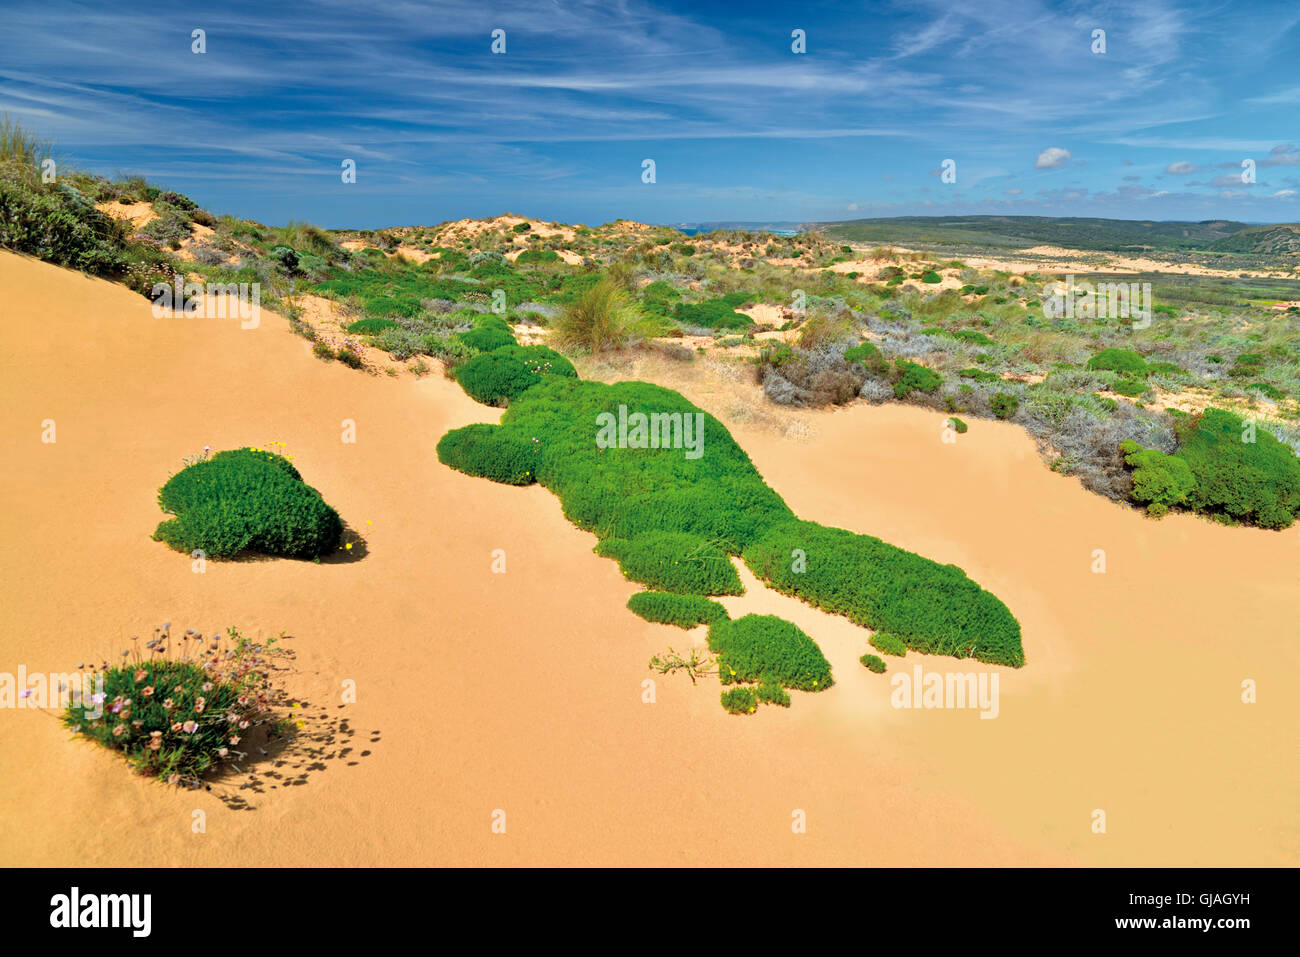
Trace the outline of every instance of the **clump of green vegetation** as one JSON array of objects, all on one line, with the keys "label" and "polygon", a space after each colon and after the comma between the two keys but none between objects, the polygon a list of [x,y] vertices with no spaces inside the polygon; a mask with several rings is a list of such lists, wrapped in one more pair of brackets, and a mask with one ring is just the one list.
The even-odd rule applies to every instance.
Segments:
[{"label": "clump of green vegetation", "polygon": [[175,475],[158,491],[158,502],[163,511],[176,517],[162,521],[153,537],[184,553],[203,552],[207,558],[231,558],[247,551],[296,558],[316,558],[337,549],[344,529],[340,518],[315,489],[305,484],[296,468],[284,457],[261,449],[247,448],[222,452],[190,465]]},{"label": "clump of green vegetation", "polygon": [[630,340],[641,317],[637,305],[613,282],[605,277],[583,292],[553,322],[553,337],[563,347],[594,353],[623,346]]},{"label": "clump of green vegetation", "polygon": [[936,272],[932,270],[927,270],[921,274],[920,278],[922,282],[930,284],[940,283],[942,281],[942,277]]},{"label": "clump of green vegetation", "polygon": [[271,707],[281,696],[273,691],[266,663],[281,654],[274,637],[261,644],[246,638],[232,625],[225,635],[206,636],[188,629],[183,637],[173,636],[168,623],[157,629],[142,650],[136,643],[124,653],[124,664],[93,671],[94,681],[102,681],[102,702],[84,700],[82,694],[73,694],[60,719],[66,728],[87,739],[121,753],[139,774],[197,787],[206,773],[225,763],[247,758],[252,735],[262,735],[261,726],[271,723],[271,735],[280,731],[272,716]]},{"label": "clump of green vegetation", "polygon": [[[943,566],[869,537],[797,521],[788,507],[762,479],[725,427],[674,391],[641,382],[602,383],[553,377],[525,391],[503,414],[500,426],[476,425],[449,432],[438,445],[439,461],[469,473],[522,485],[534,479],[558,494],[567,519],[605,539],[635,540],[649,532],[677,532],[713,546],[717,554],[742,555],[756,575],[788,593],[797,593],[826,610],[846,615],[864,625],[906,635],[912,646],[1022,665],[1019,625],[1004,605],[952,566]],[[700,415],[705,455],[691,459],[679,448],[599,448],[591,440],[597,415],[617,413],[622,405],[630,415]],[[791,573],[791,553],[803,548],[808,559],[807,575]]]},{"label": "clump of green vegetation", "polygon": [[1275,529],[1290,527],[1300,509],[1300,463],[1291,447],[1231,412],[1209,408],[1181,428],[1181,446],[1171,457],[1127,443],[1121,446],[1127,462],[1134,467],[1134,500],[1166,507],[1182,505],[1202,513],[1225,516],[1239,522]]},{"label": "clump of green vegetation", "polygon": [[682,532],[650,531],[631,539],[607,538],[597,544],[596,554],[616,560],[626,577],[655,589],[689,595],[738,595],[744,592],[737,571],[723,550],[695,536]]},{"label": "clump of green vegetation", "polygon": [[914,391],[935,393],[943,383],[940,374],[922,365],[906,360],[897,360],[891,373],[894,395],[901,400]]},{"label": "clump of green vegetation", "polygon": [[877,632],[870,637],[869,644],[883,654],[895,656],[905,656],[907,649],[906,643],[900,638],[892,634]]},{"label": "clump of green vegetation", "polygon": [[735,311],[749,299],[745,293],[731,293],[723,296],[696,303],[679,303],[676,308],[675,318],[684,325],[716,329],[736,329],[753,325],[753,318]]},{"label": "clump of green vegetation", "polygon": [[862,363],[873,375],[882,376],[888,372],[889,363],[881,354],[879,349],[874,343],[864,342],[858,345],[848,348],[844,354],[845,360],[852,363]]},{"label": "clump of green vegetation", "polygon": [[1172,507],[1184,504],[1195,487],[1195,480],[1190,467],[1183,459],[1152,449],[1143,449],[1134,440],[1125,440],[1119,444],[1126,463],[1133,471],[1133,486],[1130,498],[1136,502],[1147,504],[1149,514],[1156,518],[1166,513]]},{"label": "clump of green vegetation", "polygon": [[754,686],[754,694],[758,702],[775,705],[786,708],[790,707],[791,701],[789,694],[779,684],[771,683],[762,683]]},{"label": "clump of green vegetation", "polygon": [[1087,368],[1096,371],[1112,371],[1126,376],[1143,377],[1147,374],[1148,370],[1145,360],[1137,353],[1130,350],[1115,348],[1107,348],[1094,356],[1087,362]]},{"label": "clump of green vegetation", "polygon": [[646,591],[631,595],[627,605],[630,610],[647,621],[678,626],[687,629],[727,618],[727,611],[720,603],[699,595],[654,591]]},{"label": "clump of green vegetation", "polygon": [[965,434],[968,430],[968,426],[964,421],[954,416],[947,420],[949,427],[959,434]]},{"label": "clump of green vegetation", "polygon": [[488,424],[474,424],[446,433],[435,448],[440,462],[452,468],[474,476],[487,478],[500,483],[514,485],[529,485],[536,481],[536,469],[541,446],[537,441],[525,439],[517,435],[499,435],[496,427]]},{"label": "clump of green vegetation", "polygon": [[479,353],[455,368],[454,373],[456,380],[470,397],[485,405],[503,405],[540,382],[541,378],[517,358],[504,353],[495,351]]},{"label": "clump of green vegetation", "polygon": [[465,345],[480,352],[489,352],[505,346],[517,344],[510,326],[499,316],[487,316],[478,321],[473,328],[456,334],[456,338]]},{"label": "clump of green vegetation", "polygon": [[821,691],[833,684],[831,667],[814,641],[794,624],[775,616],[750,614],[734,621],[716,621],[709,626],[709,649],[718,655],[720,678],[723,684],[757,683],[778,685],[783,688],[810,691]]},{"label": "clump of green vegetation", "polygon": [[353,322],[346,327],[346,331],[350,334],[373,335],[379,335],[387,330],[401,328],[399,324],[394,320],[383,318],[368,317]]},{"label": "clump of green vegetation", "polygon": [[[1001,601],[965,576],[955,565],[940,565],[870,536],[796,520],[778,524],[748,545],[743,556],[751,569],[778,591],[796,596],[871,629],[896,635],[914,650],[1019,667],[1025,664],[1019,624]],[[804,557],[798,563],[790,559],[795,553]]]},{"label": "clump of green vegetation", "polygon": [[876,655],[867,653],[863,655],[859,658],[860,663],[875,673],[884,673],[887,668],[885,661]]},{"label": "clump of green vegetation", "polygon": [[561,258],[556,251],[548,249],[529,249],[521,253],[516,259],[516,265],[542,265],[560,262]]},{"label": "clump of green vegetation", "polygon": [[996,417],[1003,420],[1012,419],[1019,410],[1019,398],[1013,394],[998,392],[990,396],[990,407]]},{"label": "clump of green vegetation", "polygon": [[723,690],[720,697],[723,708],[731,714],[751,714],[755,712],[758,701],[756,694],[751,688],[741,686]]}]

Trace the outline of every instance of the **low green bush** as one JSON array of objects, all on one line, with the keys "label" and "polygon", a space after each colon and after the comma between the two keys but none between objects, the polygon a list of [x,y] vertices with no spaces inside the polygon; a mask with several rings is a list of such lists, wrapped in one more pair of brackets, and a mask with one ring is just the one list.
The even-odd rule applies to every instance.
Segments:
[{"label": "low green bush", "polygon": [[102,679],[103,702],[88,701],[75,694],[60,718],[64,726],[83,738],[124,754],[137,773],[197,787],[204,774],[223,764],[235,762],[247,756],[245,737],[262,732],[254,729],[268,721],[268,699],[272,691],[264,661],[279,654],[274,638],[255,646],[231,627],[228,636],[208,636],[188,631],[183,639],[170,634],[170,625],[156,630],[148,650],[138,649],[126,663],[94,672],[95,681]]},{"label": "low green bush", "polygon": [[536,481],[536,470],[540,448],[537,443],[508,434],[501,434],[497,427],[487,424],[474,424],[446,433],[438,443],[436,450],[439,461],[450,467],[474,476],[487,478],[504,484],[527,485]]},{"label": "low green bush", "polygon": [[1149,391],[1149,388],[1144,381],[1128,378],[1122,378],[1111,386],[1111,390],[1115,393],[1129,397],[1137,397],[1142,395]]},{"label": "low green bush", "polygon": [[1019,408],[1019,398],[1013,394],[999,392],[993,394],[990,398],[990,406],[995,416],[999,419],[1007,420],[1015,416]]},{"label": "low green bush", "polygon": [[474,328],[456,334],[456,338],[470,348],[482,352],[489,352],[505,346],[517,344],[513,332],[504,320],[494,315],[479,321]]},{"label": "low green bush", "polygon": [[[794,595],[866,627],[896,635],[915,650],[1019,667],[1024,664],[1020,626],[1003,603],[968,578],[958,566],[939,564],[870,536],[796,520],[776,525],[745,548],[744,559],[754,573],[782,593]],[[792,561],[791,555],[802,555],[801,561]]]},{"label": "low green bush", "polygon": [[720,603],[699,595],[652,591],[644,591],[632,595],[626,606],[637,615],[651,622],[674,625],[688,629],[728,617],[726,609]]},{"label": "low green bush", "polygon": [[552,249],[530,249],[521,253],[515,260],[516,265],[530,265],[551,264],[562,261],[560,255]]},{"label": "low green bush", "polygon": [[457,381],[469,396],[479,402],[488,405],[503,405],[522,394],[526,390],[541,382],[542,377],[531,370],[523,361],[503,352],[480,352],[456,367],[453,373]]},{"label": "low green bush", "polygon": [[859,659],[860,663],[875,673],[884,673],[888,667],[882,658],[870,653],[862,655]]},{"label": "low green bush", "polygon": [[1087,368],[1091,370],[1112,371],[1129,376],[1145,376],[1148,371],[1145,360],[1137,353],[1130,350],[1115,348],[1107,348],[1094,356],[1087,362]]},{"label": "low green bush", "polygon": [[549,375],[577,377],[577,371],[570,360],[555,350],[543,345],[507,345],[494,350],[492,354],[507,356],[520,361],[531,372],[539,377]]},{"label": "low green bush", "polygon": [[959,434],[965,434],[968,430],[968,425],[961,419],[954,416],[948,419],[947,422],[952,429]]},{"label": "low green bush", "polygon": [[889,364],[875,344],[870,342],[865,342],[845,350],[844,357],[846,361],[860,363],[875,375],[881,376],[887,373]]},{"label": "low green bush", "polygon": [[722,691],[720,698],[723,708],[731,714],[753,714],[757,707],[758,700],[754,691],[746,687],[733,687]]},{"label": "low green bush", "polygon": [[897,360],[890,378],[893,380],[893,390],[897,398],[903,399],[913,391],[935,393],[943,382],[940,374],[922,365],[905,360]]},{"label": "low green bush", "polygon": [[1289,527],[1300,510],[1300,463],[1292,448],[1262,428],[1249,428],[1241,417],[1232,412],[1210,408],[1190,424],[1175,455],[1188,463],[1196,484],[1188,496],[1187,504],[1197,511],[1227,515],[1236,520],[1269,528]]},{"label": "low green bush", "polygon": [[884,654],[895,656],[905,656],[907,649],[906,643],[900,638],[891,634],[878,632],[869,637],[869,644],[874,648]]},{"label": "low green bush", "polygon": [[930,284],[939,283],[942,281],[942,277],[936,272],[932,270],[927,270],[920,275],[921,281]]},{"label": "low green bush", "polygon": [[794,624],[775,616],[750,614],[734,621],[716,621],[709,626],[708,646],[718,656],[719,674],[723,684],[760,683],[807,691],[820,691],[830,687],[833,681],[830,665],[815,642]]},{"label": "low green bush", "polygon": [[659,590],[691,595],[738,595],[744,592],[739,576],[726,552],[704,540],[686,533],[650,531],[631,539],[609,538],[597,543],[596,554],[617,560],[625,577]]},{"label": "low green bush", "polygon": [[366,317],[349,324],[345,330],[350,334],[379,335],[390,329],[400,329],[401,327],[396,321],[386,318]]},{"label": "low green bush", "polygon": [[323,501],[318,491],[305,484],[292,464],[272,453],[248,448],[219,453],[213,458],[190,465],[172,477],[157,493],[161,510],[176,517],[160,522],[153,538],[188,554],[200,549],[208,558],[229,558],[248,552],[299,558],[316,558],[337,549],[344,528],[337,512]]},{"label": "low green bush", "polygon": [[958,375],[964,378],[967,378],[982,382],[998,382],[1002,381],[1001,377],[996,373],[974,367],[970,367],[959,370]]},{"label": "low green bush", "polygon": [[790,707],[791,701],[789,694],[777,684],[773,683],[755,685],[753,689],[756,698],[760,703],[772,704],[786,708]]}]

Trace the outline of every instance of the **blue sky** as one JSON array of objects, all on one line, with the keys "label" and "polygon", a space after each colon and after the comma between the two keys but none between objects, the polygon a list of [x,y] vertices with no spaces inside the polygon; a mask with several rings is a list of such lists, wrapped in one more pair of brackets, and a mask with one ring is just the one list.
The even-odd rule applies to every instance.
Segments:
[{"label": "blue sky", "polygon": [[[847,4],[599,2],[369,2],[77,3],[64,0],[1,0],[0,108],[52,140],[66,160],[101,173],[139,172],[214,209],[276,224],[294,218],[333,227],[424,224],[507,212],[591,225],[622,217],[651,222],[820,220],[899,215],[989,213],[1266,222],[1300,220],[1300,2],[1186,2],[1068,3],[997,0]],[[357,182],[341,183],[340,163],[356,160]],[[207,53],[191,52],[194,29],[206,30]],[[505,30],[506,53],[491,53],[492,30]],[[655,160],[656,183],[642,183],[642,160]],[[956,183],[940,181],[945,158],[956,162]],[[1256,183],[1242,183],[1242,160],[1255,161]],[[807,53],[791,52],[795,29],[805,30]],[[1106,53],[1092,52],[1096,29],[1105,30]]]}]

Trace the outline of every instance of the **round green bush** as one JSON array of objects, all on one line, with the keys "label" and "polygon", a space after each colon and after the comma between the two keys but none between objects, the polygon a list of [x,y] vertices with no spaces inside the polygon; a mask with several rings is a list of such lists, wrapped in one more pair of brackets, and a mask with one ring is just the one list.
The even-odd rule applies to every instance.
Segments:
[{"label": "round green bush", "polygon": [[1089,370],[1112,371],[1125,375],[1134,376],[1145,376],[1148,370],[1145,360],[1137,353],[1130,350],[1114,348],[1108,348],[1094,356],[1086,363]]},{"label": "round green bush", "polygon": [[720,603],[699,595],[684,595],[667,592],[645,591],[632,595],[626,606],[637,615],[650,622],[669,624],[688,629],[728,617],[727,611]]},{"label": "round green bush", "polygon": [[875,673],[884,673],[887,667],[885,662],[878,656],[871,654],[865,654],[860,657],[860,662],[871,671]]},{"label": "round green bush", "polygon": [[942,277],[937,273],[932,270],[927,270],[919,276],[923,282],[931,284],[942,282]]},{"label": "round green bush", "polygon": [[942,383],[940,374],[922,365],[906,360],[897,360],[891,378],[893,378],[893,390],[897,398],[902,399],[914,390],[929,393],[936,392]]},{"label": "round green bush", "polygon": [[954,416],[947,420],[950,427],[959,434],[965,434],[968,430],[968,425],[962,420]]},{"label": "round green bush", "polygon": [[281,457],[248,448],[219,453],[211,459],[193,464],[175,475],[158,491],[158,502],[163,511],[176,517],[162,521],[153,536],[173,548],[190,554],[199,549],[211,558],[229,558],[246,551],[297,558],[316,558],[337,548],[344,528],[337,512],[325,503],[317,491],[304,483],[294,467]]},{"label": "round green bush", "polygon": [[530,371],[539,376],[553,375],[576,378],[578,373],[570,360],[552,348],[542,345],[507,345],[494,350],[492,354],[509,356],[522,362]]},{"label": "round green bush", "polygon": [[878,631],[869,638],[869,644],[883,654],[894,656],[906,656],[907,647],[904,641],[895,635]]},{"label": "round green bush", "polygon": [[699,537],[681,532],[648,531],[632,539],[608,538],[598,543],[595,550],[598,555],[615,559],[626,577],[657,590],[694,595],[740,595],[744,590],[737,572],[726,552]]},{"label": "round green bush", "polygon": [[519,439],[489,424],[475,424],[447,432],[438,443],[436,450],[439,462],[470,475],[487,478],[504,484],[527,485],[535,482],[539,447],[536,443]]},{"label": "round green bush", "polygon": [[795,625],[776,616],[750,614],[734,621],[718,621],[710,624],[708,640],[710,650],[719,655],[719,676],[724,684],[756,682],[807,691],[822,691],[833,683],[830,666],[816,643]]},{"label": "round green bush", "polygon": [[486,405],[503,405],[541,381],[541,377],[535,373],[523,362],[503,352],[480,352],[455,368],[454,373],[456,380],[470,397]]},{"label": "round green bush", "polygon": [[396,321],[386,318],[368,317],[356,321],[348,325],[346,331],[351,334],[378,335],[389,329],[402,328]]},{"label": "round green bush", "polygon": [[480,321],[474,328],[456,334],[456,338],[469,347],[481,352],[487,352],[516,343],[513,333],[505,321],[495,316]]}]

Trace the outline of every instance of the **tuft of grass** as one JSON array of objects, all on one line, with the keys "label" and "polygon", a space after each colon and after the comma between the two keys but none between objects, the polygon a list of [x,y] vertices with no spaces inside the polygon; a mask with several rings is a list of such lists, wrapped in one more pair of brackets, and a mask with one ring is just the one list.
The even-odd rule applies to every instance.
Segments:
[{"label": "tuft of grass", "polygon": [[554,322],[553,337],[561,347],[594,353],[624,346],[633,338],[634,329],[641,317],[639,307],[625,292],[608,279],[603,279],[579,294]]}]

